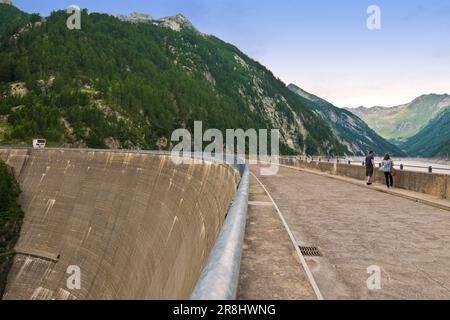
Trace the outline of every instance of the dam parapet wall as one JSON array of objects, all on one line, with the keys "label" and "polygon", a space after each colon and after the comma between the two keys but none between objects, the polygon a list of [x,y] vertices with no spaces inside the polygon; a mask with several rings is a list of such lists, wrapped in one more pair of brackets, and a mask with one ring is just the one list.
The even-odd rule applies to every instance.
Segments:
[{"label": "dam parapet wall", "polygon": [[[422,193],[445,199],[450,199],[450,179],[448,175],[432,173],[417,172],[402,170],[397,170],[397,175],[395,178],[395,187],[403,189]],[[325,162],[300,160],[294,157],[282,157],[280,160],[281,164],[300,168],[318,171],[334,175],[352,178],[364,181],[366,177],[365,167],[340,163],[333,163]],[[375,168],[374,177],[374,181],[383,184],[385,183],[384,173],[377,168]]]}]

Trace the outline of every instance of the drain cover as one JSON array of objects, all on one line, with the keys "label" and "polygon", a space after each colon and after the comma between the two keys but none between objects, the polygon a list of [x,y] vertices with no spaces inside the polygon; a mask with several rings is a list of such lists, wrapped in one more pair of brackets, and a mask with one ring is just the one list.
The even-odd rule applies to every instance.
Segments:
[{"label": "drain cover", "polygon": [[309,257],[321,257],[321,254],[318,248],[316,247],[311,247],[299,246],[301,252],[304,256]]}]

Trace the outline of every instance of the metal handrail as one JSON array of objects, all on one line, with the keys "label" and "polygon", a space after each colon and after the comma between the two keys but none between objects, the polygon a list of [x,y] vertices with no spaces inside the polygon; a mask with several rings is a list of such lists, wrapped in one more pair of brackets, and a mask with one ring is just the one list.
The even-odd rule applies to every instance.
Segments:
[{"label": "metal handrail", "polygon": [[209,256],[208,261],[196,285],[191,297],[192,300],[235,300],[237,295],[240,267],[246,224],[249,188],[249,169],[246,165],[241,179],[237,193],[228,212],[227,217],[220,233]]},{"label": "metal handrail", "polygon": [[[300,160],[316,162],[323,162],[343,164],[347,164],[360,163],[364,166],[365,165],[364,161],[358,161],[349,159],[342,157],[330,157],[324,156],[326,157],[312,156],[283,156],[283,158],[297,159]],[[433,173],[434,170],[445,171],[449,171],[450,173],[450,168],[446,168],[434,166],[430,165],[431,166],[420,166],[403,164],[400,160],[400,164],[396,164],[395,167],[399,167],[401,171],[405,168],[410,168],[423,169],[428,171],[428,173]],[[382,163],[378,162],[379,166]]]}]

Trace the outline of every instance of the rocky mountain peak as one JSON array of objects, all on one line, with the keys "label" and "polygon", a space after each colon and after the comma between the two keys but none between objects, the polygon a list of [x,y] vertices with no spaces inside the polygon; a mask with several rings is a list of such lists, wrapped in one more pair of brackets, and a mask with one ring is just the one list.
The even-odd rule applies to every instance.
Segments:
[{"label": "rocky mountain peak", "polygon": [[178,14],[175,16],[164,17],[159,20],[163,26],[167,27],[175,31],[179,31],[183,28],[195,29],[195,28],[188,18],[181,14]]},{"label": "rocky mountain peak", "polygon": [[134,23],[141,23],[146,22],[153,21],[153,19],[151,15],[143,13],[134,12],[127,15],[117,15],[116,17],[121,20],[124,21]]},{"label": "rocky mountain peak", "polygon": [[14,6],[13,2],[10,0],[0,0],[0,4],[1,3]]},{"label": "rocky mountain peak", "polygon": [[[144,23],[151,22],[157,25],[169,28],[175,31],[180,31],[184,28],[193,30],[197,30],[196,29],[186,16],[182,14],[178,14],[174,16],[169,16],[158,19],[154,19],[151,15],[143,13],[134,12],[127,15],[121,14],[115,15],[115,17],[122,21],[133,23]],[[0,0],[1,1],[8,1],[6,0]]]}]

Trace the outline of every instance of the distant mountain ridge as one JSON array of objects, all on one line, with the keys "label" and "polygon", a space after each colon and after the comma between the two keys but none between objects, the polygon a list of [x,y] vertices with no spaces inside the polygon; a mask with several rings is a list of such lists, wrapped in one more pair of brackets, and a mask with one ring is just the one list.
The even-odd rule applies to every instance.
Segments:
[{"label": "distant mountain ridge", "polygon": [[380,107],[366,108],[362,107],[354,109],[347,109],[355,114],[365,121],[368,125],[384,138],[395,141],[395,140],[404,141],[418,133],[441,112],[450,106],[450,96],[446,94],[430,94],[423,95],[406,104],[390,108]]},{"label": "distant mountain ridge", "polygon": [[375,150],[379,155],[388,152],[397,156],[404,156],[405,154],[401,149],[385,140],[369,127],[365,122],[348,110],[342,109],[335,106],[323,99],[308,92],[293,84],[289,84],[288,88],[295,93],[304,99],[310,101],[312,107],[320,113],[322,117],[326,119],[330,122],[334,132],[340,141],[356,154],[364,154],[371,150]]},{"label": "distant mountain ridge", "polygon": [[430,94],[421,96],[407,104],[391,108],[378,107],[368,108],[347,109],[359,116],[366,122],[377,132],[382,136],[390,140],[404,150],[408,155],[413,156],[432,157],[447,156],[449,152],[450,134],[450,95],[446,94]]},{"label": "distant mountain ridge", "polygon": [[151,15],[143,13],[134,12],[127,15],[121,14],[115,15],[119,20],[127,22],[136,23],[141,23],[153,21],[153,17]]},{"label": "distant mountain ridge", "polygon": [[185,28],[197,31],[193,25],[188,18],[181,14],[179,14],[172,16],[163,17],[159,19],[154,19],[151,15],[144,13],[134,12],[127,15],[119,14],[113,16],[124,22],[137,23],[152,23],[152,24],[169,28],[175,31],[181,31],[181,29]]}]

